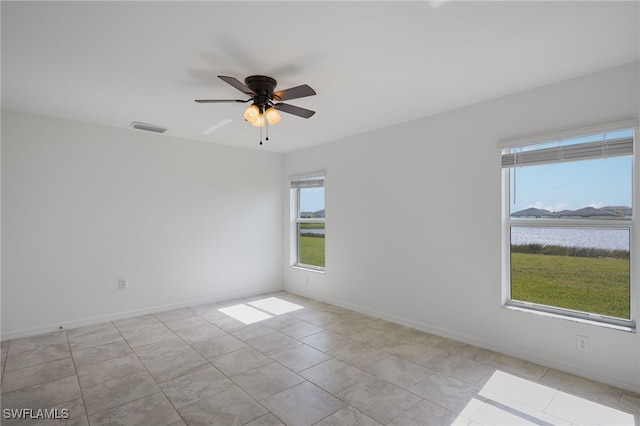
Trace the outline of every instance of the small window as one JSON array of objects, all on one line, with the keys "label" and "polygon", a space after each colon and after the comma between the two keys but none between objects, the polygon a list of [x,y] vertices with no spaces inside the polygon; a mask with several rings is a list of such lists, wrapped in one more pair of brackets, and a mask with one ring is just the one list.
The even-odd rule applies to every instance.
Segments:
[{"label": "small window", "polygon": [[502,159],[505,189],[505,228],[506,271],[505,300],[507,305],[635,328],[632,301],[631,261],[633,216],[632,197],[634,143],[633,130],[622,130],[567,139],[511,147],[503,151]]},{"label": "small window", "polygon": [[293,265],[305,268],[320,270],[325,269],[325,198],[324,175],[301,178],[291,181],[292,229],[292,243]]}]

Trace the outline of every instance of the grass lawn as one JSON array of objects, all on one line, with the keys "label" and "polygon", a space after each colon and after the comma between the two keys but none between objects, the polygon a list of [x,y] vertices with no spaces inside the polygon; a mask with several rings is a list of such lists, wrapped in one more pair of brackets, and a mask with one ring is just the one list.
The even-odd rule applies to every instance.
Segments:
[{"label": "grass lawn", "polygon": [[626,259],[597,258],[519,253],[511,253],[511,299],[518,300],[626,319],[630,319],[630,262]]},{"label": "grass lawn", "polygon": [[301,223],[300,226],[301,229],[323,229],[325,228],[325,224],[323,223]]},{"label": "grass lawn", "polygon": [[323,267],[325,266],[325,238],[317,237],[308,237],[302,236],[300,239],[300,263],[308,265]]}]

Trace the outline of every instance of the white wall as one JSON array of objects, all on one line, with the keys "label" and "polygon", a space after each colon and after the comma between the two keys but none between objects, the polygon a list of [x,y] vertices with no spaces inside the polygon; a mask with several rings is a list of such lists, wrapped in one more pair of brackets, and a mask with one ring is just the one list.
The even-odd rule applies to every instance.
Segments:
[{"label": "white wall", "polygon": [[[189,141],[127,129],[117,129],[8,111],[2,111],[2,340],[50,331],[61,325],[67,327],[197,302],[282,289],[282,155]],[[129,289],[118,290],[119,277],[127,277]]]},{"label": "white wall", "polygon": [[[285,289],[471,343],[633,390],[640,390],[640,342],[638,334],[509,310],[501,307],[501,169],[498,142],[502,140],[638,117],[638,63],[559,83],[397,126],[351,137],[326,145],[285,155],[285,176],[320,170],[326,170],[326,273],[320,274],[287,267],[288,248],[284,248]],[[575,343],[577,334],[590,337],[590,353],[577,353]],[[634,199],[639,198],[637,173]],[[639,291],[635,296],[635,303],[640,305]]]}]

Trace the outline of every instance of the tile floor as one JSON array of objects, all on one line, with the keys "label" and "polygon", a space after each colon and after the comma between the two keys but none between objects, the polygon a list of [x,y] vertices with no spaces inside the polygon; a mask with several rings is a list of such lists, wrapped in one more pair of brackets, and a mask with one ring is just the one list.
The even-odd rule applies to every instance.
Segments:
[{"label": "tile floor", "polygon": [[[261,296],[196,306],[31,337],[2,342],[2,424],[145,425],[425,425],[570,425],[575,424],[640,425],[640,395],[483,349],[425,333],[285,292]],[[6,419],[7,409],[16,409],[29,420]],[[46,414],[69,418],[56,420],[32,419]]]}]

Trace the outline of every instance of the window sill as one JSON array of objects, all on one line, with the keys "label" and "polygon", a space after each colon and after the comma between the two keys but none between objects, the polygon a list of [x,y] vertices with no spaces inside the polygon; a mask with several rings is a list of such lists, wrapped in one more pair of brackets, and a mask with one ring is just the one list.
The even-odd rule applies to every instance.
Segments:
[{"label": "window sill", "polygon": [[297,265],[290,265],[290,268],[293,269],[302,270],[308,272],[312,272],[324,274],[326,269],[322,268],[317,268],[312,266],[300,265],[295,264]]},{"label": "window sill", "polygon": [[627,332],[636,333],[636,327],[635,323],[628,326],[619,325],[581,318],[549,312],[541,311],[536,309],[510,305],[508,304],[503,304],[502,307],[508,310],[533,314],[559,319],[566,320],[591,325]]}]

